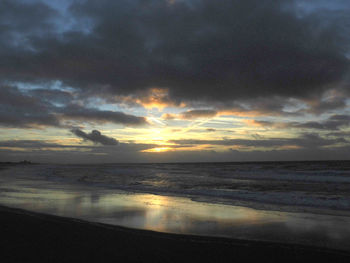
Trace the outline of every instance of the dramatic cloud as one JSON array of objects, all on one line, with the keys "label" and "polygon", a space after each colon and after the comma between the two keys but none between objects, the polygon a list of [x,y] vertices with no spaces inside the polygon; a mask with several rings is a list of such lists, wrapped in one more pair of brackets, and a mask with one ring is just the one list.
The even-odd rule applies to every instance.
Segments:
[{"label": "dramatic cloud", "polygon": [[42,3],[29,3],[25,1],[13,0],[2,0],[0,3],[0,26],[1,30],[0,37],[0,45],[1,49],[0,53],[3,57],[7,55],[14,56],[17,51],[24,55],[26,53],[21,53],[25,48],[26,52],[30,50],[30,40],[27,38],[36,37],[42,37],[47,32],[51,32],[55,30],[54,22],[54,18],[56,18],[58,14],[55,10]]},{"label": "dramatic cloud", "polygon": [[69,104],[74,98],[73,94],[70,92],[60,90],[44,89],[33,89],[35,90],[30,90],[28,93],[33,97],[39,98],[43,101],[46,101],[50,103],[59,104],[66,105],[64,104]]},{"label": "dramatic cloud", "polygon": [[[22,4],[18,1],[5,1],[6,5],[1,8],[10,14],[18,12],[26,14],[17,22],[18,16],[8,15],[6,21],[2,19],[2,25],[6,25],[7,31],[27,38],[27,50],[17,49],[15,41],[9,43],[6,34],[0,38],[0,42],[4,48],[0,56],[0,77],[4,79],[41,80],[61,80],[65,83],[98,94],[102,88],[106,91],[116,94],[128,94],[157,87],[168,89],[171,98],[176,101],[191,100],[228,101],[253,97],[290,96],[299,98],[322,93],[330,87],[340,83],[348,71],[349,63],[347,56],[349,41],[342,36],[349,33],[343,25],[350,19],[342,13],[329,11],[329,16],[316,15],[312,12],[302,14],[292,0],[277,1],[273,3],[267,0],[248,0],[244,1],[228,0],[217,2],[209,0],[191,1],[151,1],[131,0],[111,1],[107,0],[95,1],[88,0],[74,2],[69,10],[76,21],[90,21],[81,30],[69,31],[69,28],[59,34],[54,27],[44,27],[50,34],[38,34],[37,30],[44,24],[50,25],[48,17],[56,17],[51,9],[43,4]],[[37,19],[41,13],[46,14],[42,23]]]},{"label": "dramatic cloud", "polygon": [[29,96],[19,91],[16,87],[4,86],[0,86],[0,126],[17,127],[29,127],[52,126],[60,126],[59,122],[55,115],[51,112],[50,107],[48,104],[36,97]]},{"label": "dramatic cloud", "polygon": [[[109,111],[83,107],[76,104],[71,104],[74,102],[72,94],[66,91],[41,89],[30,90],[26,92],[22,91],[14,86],[0,86],[0,126],[21,127],[25,128],[50,126],[59,127],[65,127],[64,121],[68,120],[83,121],[99,123],[110,123],[121,124],[129,126],[136,126],[148,124],[145,118],[114,111]],[[56,106],[61,103],[64,106]]]},{"label": "dramatic cloud", "polygon": [[[0,134],[6,141],[0,141],[0,158],[9,156],[13,159],[32,153],[41,160],[65,160],[70,152],[79,161],[173,161],[206,161],[278,159],[319,158],[334,157],[349,158],[350,55],[350,6],[347,0],[328,1],[324,0],[219,0],[117,0],[66,0],[62,1],[28,0],[1,0],[0,6]],[[102,134],[94,128],[110,130],[120,141]],[[96,144],[77,144],[77,137]],[[68,137],[66,130],[71,130],[75,138]],[[81,129],[94,130],[88,134]]]},{"label": "dramatic cloud", "polygon": [[309,128],[316,129],[333,130],[337,130],[342,127],[345,127],[350,125],[350,116],[348,115],[334,115],[329,118],[329,119],[325,121],[320,123],[318,122],[308,122],[300,124],[296,124],[292,125],[296,128]]},{"label": "dramatic cloud", "polygon": [[94,130],[90,133],[86,133],[83,131],[79,129],[72,129],[71,132],[77,136],[84,139],[85,140],[104,145],[118,145],[119,142],[115,139],[101,134],[101,132],[97,130]]},{"label": "dramatic cloud", "polygon": [[66,107],[63,111],[63,118],[78,120],[89,121],[101,123],[109,122],[117,124],[121,124],[133,126],[143,125],[147,124],[146,118],[126,114],[122,112],[106,111],[90,108],[84,108],[76,105],[74,106],[70,106]]}]

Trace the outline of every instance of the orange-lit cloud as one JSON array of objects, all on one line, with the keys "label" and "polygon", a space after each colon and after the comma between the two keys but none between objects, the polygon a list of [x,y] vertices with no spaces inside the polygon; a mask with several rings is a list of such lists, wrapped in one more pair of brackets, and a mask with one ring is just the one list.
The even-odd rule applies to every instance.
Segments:
[{"label": "orange-lit cloud", "polygon": [[279,129],[287,128],[288,127],[288,123],[276,122],[264,121],[260,121],[249,119],[248,120],[244,120],[242,121],[248,125],[248,126],[265,127],[271,127]]},{"label": "orange-lit cloud", "polygon": [[173,148],[169,147],[157,147],[153,148],[140,151],[142,152],[144,152],[157,153],[164,152],[173,150]]},{"label": "orange-lit cloud", "polygon": [[217,115],[217,111],[213,110],[203,109],[200,109],[196,110],[189,110],[178,114],[174,114],[166,113],[162,115],[162,118],[166,120],[178,119],[187,120],[191,120],[199,118],[212,118],[216,116]]},{"label": "orange-lit cloud", "polygon": [[168,89],[160,88],[150,88],[150,89],[130,95],[126,96],[116,96],[115,99],[117,102],[132,105],[140,105],[148,109],[156,108],[161,110],[167,107],[183,107],[186,105],[183,103],[177,103],[174,101],[170,99]]},{"label": "orange-lit cloud", "polygon": [[228,116],[247,117],[252,117],[271,116],[279,116],[283,113],[276,111],[258,110],[252,110],[240,108],[233,108],[235,109],[231,109],[219,110],[218,113],[219,116]]}]

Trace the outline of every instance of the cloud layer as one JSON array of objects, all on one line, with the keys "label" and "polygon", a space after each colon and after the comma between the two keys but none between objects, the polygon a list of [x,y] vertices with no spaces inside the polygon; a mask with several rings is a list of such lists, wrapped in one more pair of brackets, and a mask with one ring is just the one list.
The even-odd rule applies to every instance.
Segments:
[{"label": "cloud layer", "polygon": [[94,130],[90,133],[85,133],[85,132],[81,130],[76,128],[77,129],[72,129],[71,132],[77,136],[85,140],[90,141],[94,143],[98,143],[102,145],[118,145],[119,142],[115,139],[101,134],[101,132],[97,130]]},{"label": "cloud layer", "polygon": [[72,94],[64,91],[45,89],[39,89],[27,91],[22,91],[18,88],[14,86],[0,86],[0,126],[29,128],[32,127],[43,127],[47,126],[60,127],[65,127],[70,126],[65,123],[69,120],[81,122],[104,123],[109,123],[120,124],[130,126],[138,126],[147,124],[146,118],[123,113],[118,111],[102,110],[96,108],[86,107],[75,102]]},{"label": "cloud layer", "polygon": [[[202,157],[206,160],[235,160],[240,153],[246,157],[259,159],[262,152],[273,158],[279,158],[279,153],[291,159],[310,156],[325,158],[326,154],[348,158],[350,119],[350,7],[347,0],[328,1],[322,0],[219,0],[117,0],[67,0],[63,1],[25,0],[1,0],[0,5],[0,135],[5,137],[0,143],[0,157],[20,155],[31,151],[42,158],[46,154],[57,156],[63,151],[92,157],[103,156],[112,161],[116,152],[125,154],[125,160],[152,161],[157,151],[169,150],[169,153],[158,154],[157,160],[194,160]],[[111,129],[118,140],[102,134]],[[87,144],[76,145],[77,137]],[[48,142],[57,135],[57,142]]]},{"label": "cloud layer", "polygon": [[[268,0],[223,0],[219,4],[210,0],[190,1],[159,1],[123,0],[116,2],[107,0],[74,2],[68,10],[76,22],[81,21],[81,28],[73,30],[59,28],[59,14],[55,15],[55,10],[43,4],[21,4],[18,0],[2,2],[1,10],[6,10],[7,18],[0,21],[5,30],[0,39],[2,50],[0,56],[0,75],[2,79],[36,81],[49,81],[58,79],[69,85],[98,94],[102,90],[114,94],[130,94],[155,87],[167,88],[172,99],[179,101],[190,100],[229,101],[253,97],[277,96],[302,98],[322,93],[330,87],[342,83],[348,71],[349,61],[346,57],[350,40],[344,37],[346,28],[342,25],[349,22],[346,9],[342,12],[330,12],[327,17],[314,13],[301,15],[294,0],[283,0],[272,3]],[[22,13],[21,19],[11,14]],[[22,37],[27,41],[23,49]]]}]

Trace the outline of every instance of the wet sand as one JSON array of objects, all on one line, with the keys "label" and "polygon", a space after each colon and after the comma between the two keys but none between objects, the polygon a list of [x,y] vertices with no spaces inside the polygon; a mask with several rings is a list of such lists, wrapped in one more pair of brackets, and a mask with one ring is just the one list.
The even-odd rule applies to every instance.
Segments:
[{"label": "wet sand", "polygon": [[91,223],[86,221],[43,214],[5,207],[0,207],[0,247],[1,253],[0,262],[144,262],[183,262],[187,261],[196,262],[269,262],[305,262],[313,260],[320,262],[350,262],[350,252],[346,252],[307,246],[267,242],[238,240],[226,238],[203,237],[188,235],[168,234],[150,231],[133,229],[98,223]]}]

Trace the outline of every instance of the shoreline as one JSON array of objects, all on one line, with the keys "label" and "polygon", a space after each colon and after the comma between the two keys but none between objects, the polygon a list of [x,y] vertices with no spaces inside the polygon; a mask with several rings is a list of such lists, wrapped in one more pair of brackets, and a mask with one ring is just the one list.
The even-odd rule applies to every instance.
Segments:
[{"label": "shoreline", "polygon": [[[143,187],[138,185],[127,186],[119,185],[110,185],[103,182],[93,182],[87,181],[83,178],[76,181],[66,181],[66,178],[59,178],[55,179],[51,178],[42,178],[42,179],[52,183],[58,182],[65,185],[81,187],[96,188],[103,190],[113,190],[120,191],[124,193],[139,194],[148,194],[172,197],[187,198],[193,201],[203,203],[244,207],[250,208],[263,211],[265,210],[269,211],[293,213],[308,213],[320,215],[341,216],[350,217],[350,211],[347,206],[345,207],[337,207],[332,204],[325,205],[304,203],[302,198],[298,199],[301,203],[298,204],[281,201],[277,198],[270,197],[270,200],[262,200],[256,197],[246,197],[241,195],[247,193],[238,193],[237,196],[221,196],[214,193],[209,195],[203,195],[203,193],[191,192],[183,192],[177,189],[172,191],[168,189],[160,189],[147,187]],[[20,163],[12,163],[2,166],[0,164],[0,171],[6,169],[13,167],[29,167],[33,166],[50,165],[48,164],[34,164],[24,165]],[[247,192],[248,195],[253,194],[254,196],[254,191]],[[282,193],[289,193],[288,191]]]},{"label": "shoreline", "polygon": [[304,262],[308,260],[326,260],[330,262],[350,262],[350,252],[346,251],[301,245],[269,242],[244,240],[216,237],[161,233],[147,230],[142,230],[86,221],[78,219],[55,216],[4,206],[0,206],[0,217],[1,237],[0,241],[1,253],[1,262],[67,262],[78,261],[99,262],[120,260],[122,262],[179,262],[189,258],[192,262],[210,262],[214,261],[225,262],[234,261],[243,262],[260,261],[265,259],[271,262]]}]

